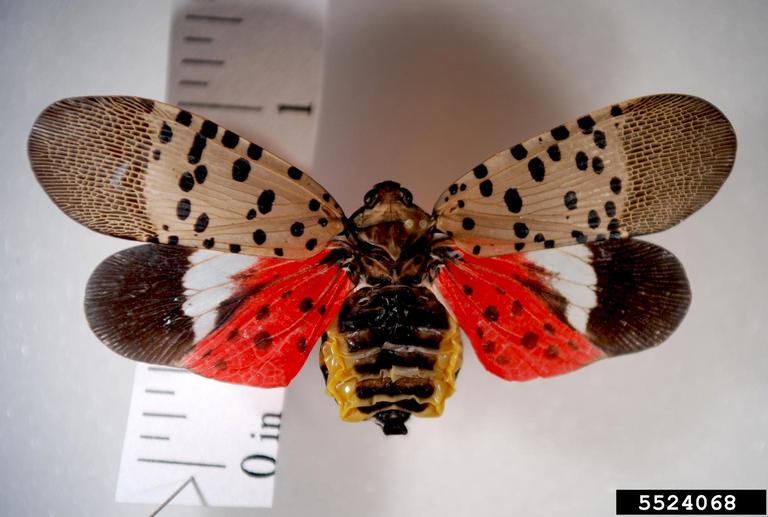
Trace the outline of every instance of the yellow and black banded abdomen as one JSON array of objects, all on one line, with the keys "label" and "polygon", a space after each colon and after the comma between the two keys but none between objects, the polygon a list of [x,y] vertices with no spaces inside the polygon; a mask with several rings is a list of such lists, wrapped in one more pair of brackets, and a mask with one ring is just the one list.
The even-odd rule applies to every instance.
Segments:
[{"label": "yellow and black banded abdomen", "polygon": [[404,423],[411,414],[419,416],[439,416],[444,408],[445,399],[454,393],[456,374],[461,365],[462,347],[458,325],[428,288],[399,285],[382,287],[365,287],[354,292],[345,301],[338,317],[327,330],[321,350],[321,367],[326,378],[327,391],[338,401],[341,419],[348,421],[359,421],[374,418],[381,423],[386,434],[405,434],[406,430]]}]

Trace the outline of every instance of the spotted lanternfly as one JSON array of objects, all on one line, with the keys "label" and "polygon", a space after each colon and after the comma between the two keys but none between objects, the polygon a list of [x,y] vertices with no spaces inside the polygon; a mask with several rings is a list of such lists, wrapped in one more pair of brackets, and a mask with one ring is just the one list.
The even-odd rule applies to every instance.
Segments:
[{"label": "spotted lanternfly", "polygon": [[94,272],[86,289],[85,308],[90,327],[109,348],[131,359],[185,368],[217,380],[262,387],[285,386],[292,380],[321,336],[320,363],[328,393],[337,400],[342,420],[376,420],[387,434],[405,434],[409,415],[438,416],[453,391],[463,355],[459,329],[463,330],[485,368],[504,379],[519,381],[565,373],[602,358],[643,350],[663,342],[681,322],[691,300],[684,268],[672,254],[657,245],[629,238],[670,228],[708,202],[726,179],[734,162],[736,139],[730,123],[712,104],[686,95],[653,95],[606,107],[493,155],[448,187],[429,214],[414,204],[410,191],[391,180],[377,184],[364,196],[364,205],[347,218],[329,193],[305,173],[271,153],[208,120],[168,104],[134,97],[90,97],[66,99],[49,106],[35,122],[28,144],[32,168],[51,199],[69,216],[90,228],[109,235],[151,243],[124,250],[106,259]]}]

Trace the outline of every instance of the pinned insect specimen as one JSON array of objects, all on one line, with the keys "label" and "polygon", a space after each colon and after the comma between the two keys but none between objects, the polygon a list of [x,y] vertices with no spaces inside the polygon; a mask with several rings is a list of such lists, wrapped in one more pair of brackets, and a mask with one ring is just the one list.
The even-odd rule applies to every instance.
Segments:
[{"label": "pinned insect specimen", "polygon": [[29,140],[29,155],[36,177],[53,201],[72,218],[97,232],[150,243],[118,252],[100,264],[87,285],[85,306],[88,322],[97,336],[114,351],[135,360],[187,368],[208,378],[261,387],[287,386],[318,340],[327,390],[338,402],[341,418],[348,421],[375,420],[386,434],[405,434],[409,416],[439,416],[454,389],[462,358],[461,328],[486,369],[504,379],[520,381],[565,373],[603,358],[642,350],[662,343],[680,323],[691,301],[685,270],[673,255],[657,245],[631,238],[672,227],[709,201],[727,178],[734,162],[736,143],[731,124],[714,106],[696,97],[672,94],[637,98],[602,109],[493,155],[445,189],[430,214],[415,205],[410,191],[391,180],[377,184],[364,196],[364,204],[348,218],[326,190],[298,168],[209,120],[165,103],[132,97],[86,97],[61,100],[47,108],[36,121]]}]

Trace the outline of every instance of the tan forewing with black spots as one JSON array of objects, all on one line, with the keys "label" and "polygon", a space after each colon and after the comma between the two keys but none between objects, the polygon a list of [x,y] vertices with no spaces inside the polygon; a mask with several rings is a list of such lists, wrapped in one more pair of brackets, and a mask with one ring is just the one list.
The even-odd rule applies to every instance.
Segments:
[{"label": "tan forewing with black spots", "polygon": [[637,98],[598,110],[494,155],[452,184],[440,197],[434,208],[438,228],[452,236],[461,248],[476,255],[491,256],[552,247],[622,238],[656,232],[673,226],[702,206],[713,197],[727,177],[733,165],[736,146],[735,134],[728,120],[711,104],[697,97],[669,94]]},{"label": "tan forewing with black spots", "polygon": [[33,169],[42,186],[55,203],[77,221],[99,232],[129,239],[247,254],[292,258],[303,258],[319,252],[342,228],[343,213],[328,192],[302,171],[269,152],[208,120],[171,105],[134,97],[82,97],[61,100],[48,107],[36,121],[29,139],[29,154]]}]

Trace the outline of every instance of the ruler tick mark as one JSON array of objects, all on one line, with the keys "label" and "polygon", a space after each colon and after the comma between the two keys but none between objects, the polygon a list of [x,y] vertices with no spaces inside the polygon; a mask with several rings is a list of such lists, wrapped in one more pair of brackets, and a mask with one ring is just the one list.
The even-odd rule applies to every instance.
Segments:
[{"label": "ruler tick mark", "polygon": [[153,394],[172,395],[176,395],[174,390],[166,390],[158,389],[146,388],[144,393]]},{"label": "ruler tick mark", "polygon": [[191,86],[204,87],[208,86],[209,82],[204,80],[198,80],[183,79],[179,80],[179,85],[184,86]]},{"label": "ruler tick mark", "polygon": [[212,43],[214,38],[210,37],[189,35],[191,36],[186,36],[182,39],[188,43]]},{"label": "ruler tick mark", "polygon": [[246,105],[222,103],[208,102],[184,101],[179,101],[177,104],[182,107],[201,108],[221,109],[232,110],[255,111],[262,111],[262,106]]},{"label": "ruler tick mark", "polygon": [[224,66],[225,61],[221,59],[216,59],[194,58],[182,58],[181,63],[188,65],[214,66]]},{"label": "ruler tick mark", "polygon": [[188,415],[182,414],[171,413],[151,412],[142,412],[142,415],[146,417],[154,417],[171,418],[186,419]]},{"label": "ruler tick mark", "polygon": [[208,463],[202,462],[188,461],[172,460],[149,458],[137,458],[137,461],[143,462],[156,463],[177,465],[196,466],[204,467],[221,468],[226,468],[225,464]]},{"label": "ruler tick mark", "polygon": [[185,16],[186,19],[192,21],[215,22],[227,23],[231,23],[235,24],[243,22],[243,17],[233,17],[210,15],[206,15],[190,13]]},{"label": "ruler tick mark", "polygon": [[284,104],[278,104],[278,113],[289,112],[304,112],[311,115],[312,108],[311,104],[306,105]]}]

